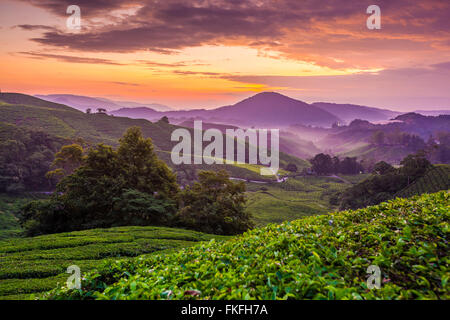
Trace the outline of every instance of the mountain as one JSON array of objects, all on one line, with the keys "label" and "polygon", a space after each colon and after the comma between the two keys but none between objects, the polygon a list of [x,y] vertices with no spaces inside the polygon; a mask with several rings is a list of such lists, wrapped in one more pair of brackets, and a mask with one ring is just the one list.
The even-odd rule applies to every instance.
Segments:
[{"label": "mountain", "polygon": [[234,121],[231,123],[238,123],[251,126],[274,127],[278,126],[283,127],[295,124],[306,124],[318,126],[329,126],[340,119],[327,111],[301,101],[293,99],[275,92],[264,92],[246,99],[231,106],[227,106],[212,110],[210,113],[213,117],[222,119],[222,121]]},{"label": "mountain", "polygon": [[295,124],[301,124],[319,126],[330,126],[335,122],[341,121],[338,117],[330,113],[315,106],[288,97],[275,92],[264,92],[248,98],[233,105],[225,106],[210,110],[203,109],[172,111],[155,113],[154,110],[139,110],[135,115],[134,108],[118,110],[111,112],[111,114],[123,116],[144,118],[150,120],[160,119],[161,117],[166,116],[173,122],[181,122],[186,120],[199,119],[204,121],[225,124],[230,124],[247,127],[256,126],[263,128],[285,127]]},{"label": "mountain", "polygon": [[[450,115],[441,115],[436,117],[430,116],[425,116],[415,113],[409,113],[398,116],[391,121],[385,124],[374,124],[364,120],[354,120],[347,126],[342,126],[330,129],[321,129],[322,133],[327,132],[329,134],[314,143],[328,153],[373,160],[378,161],[382,160],[394,164],[399,164],[402,159],[407,155],[418,151],[427,147],[428,142],[431,137],[438,142],[434,149],[441,154],[436,161],[439,163],[448,163],[448,140],[450,124]],[[379,139],[375,139],[376,135]]]},{"label": "mountain", "polygon": [[[289,154],[302,159],[308,159],[321,151],[310,141],[302,139],[299,135],[293,132],[281,130],[279,137],[279,149],[281,152]],[[235,126],[230,125],[213,123],[203,122],[202,125],[203,130],[214,129],[219,129],[222,133],[226,133],[226,129],[230,129],[234,130],[240,128]],[[180,126],[190,128],[194,128],[194,120],[187,120],[178,124]]]},{"label": "mountain", "polygon": [[51,94],[49,95],[35,95],[35,97],[52,102],[68,105],[81,111],[84,111],[89,108],[95,110],[98,108],[103,108],[109,111],[116,110],[122,108],[141,108],[146,107],[157,110],[162,111],[167,111],[171,109],[165,105],[157,104],[144,104],[135,102],[125,101],[116,101],[108,99],[102,98],[97,98],[86,96],[66,94]]},{"label": "mountain", "polygon": [[127,117],[135,119],[150,119],[152,120],[157,119],[162,117],[160,112],[157,111],[151,108],[145,107],[135,107],[131,108],[120,108],[120,109],[109,112],[109,114],[120,117]]},{"label": "mountain", "polygon": [[388,120],[402,113],[388,110],[364,106],[349,104],[339,104],[331,103],[317,102],[312,104],[312,105],[317,107],[330,113],[343,120],[344,122],[349,123],[356,119],[366,120],[372,122],[380,121],[384,120]]},{"label": "mountain", "polygon": [[[181,127],[162,121],[153,122],[143,119],[133,119],[108,115],[103,113],[94,113],[88,114],[67,106],[51,102],[34,97],[15,93],[0,93],[0,128],[2,132],[0,136],[0,145],[7,140],[14,145],[23,145],[23,139],[15,139],[13,133],[18,128],[27,130],[22,136],[35,135],[39,132],[49,136],[47,141],[63,141],[76,142],[80,137],[89,145],[100,143],[117,146],[119,140],[128,128],[135,126],[140,127],[144,136],[152,139],[156,151],[159,157],[175,170],[181,178],[188,166],[190,171],[203,170],[219,170],[224,169],[230,172],[230,176],[245,179],[272,181],[277,179],[273,176],[260,176],[259,167],[251,166],[238,166],[227,164],[176,166],[171,160],[171,151],[178,141],[172,141],[171,136],[174,130]],[[299,169],[309,166],[307,162],[291,155],[280,152],[280,168],[284,168],[291,163],[296,164]],[[1,150],[11,154],[10,158],[14,156],[20,157],[21,148],[17,147],[10,150]],[[0,160],[0,179],[2,176],[2,169],[12,169]],[[36,162],[40,159],[41,155],[36,154]],[[193,129],[188,129],[193,137]],[[205,147],[209,142],[204,142]],[[51,157],[55,152],[50,152]]]},{"label": "mountain", "polygon": [[73,110],[73,109],[63,104],[47,101],[31,96],[23,94],[17,93],[0,93],[0,102],[11,104],[29,105],[33,105],[37,107],[52,108],[63,110]]},{"label": "mountain", "polygon": [[416,113],[426,116],[433,116],[446,115],[450,115],[450,110],[417,110],[413,112]]},{"label": "mountain", "polygon": [[124,101],[110,100],[102,98],[98,98],[98,99],[106,101],[111,101],[118,105],[119,105],[124,108],[149,108],[158,111],[163,111],[161,112],[168,111],[172,111],[172,108],[168,106],[162,104],[154,103],[146,104],[130,101]]}]

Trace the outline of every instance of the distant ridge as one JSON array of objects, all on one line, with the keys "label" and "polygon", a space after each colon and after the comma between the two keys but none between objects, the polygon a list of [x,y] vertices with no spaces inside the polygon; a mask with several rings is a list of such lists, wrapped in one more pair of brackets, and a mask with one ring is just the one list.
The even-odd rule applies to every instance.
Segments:
[{"label": "distant ridge", "polygon": [[49,95],[35,95],[35,97],[46,100],[52,102],[64,104],[70,106],[79,110],[84,111],[89,108],[94,110],[97,108],[103,108],[107,110],[107,111],[111,111],[123,108],[137,108],[148,107],[155,110],[162,111],[168,111],[172,109],[164,105],[155,103],[149,104],[144,104],[135,102],[127,101],[117,101],[103,98],[99,98],[79,95],[67,94],[51,94]]},{"label": "distant ridge", "polygon": [[333,103],[317,102],[312,104],[313,105],[318,107],[331,113],[340,118],[347,123],[349,123],[356,119],[366,120],[372,122],[388,120],[402,113],[389,110],[351,104],[341,104]]},{"label": "distant ridge", "polygon": [[235,125],[247,127],[254,126],[271,128],[276,127],[285,127],[295,124],[299,124],[330,127],[334,122],[341,122],[340,118],[325,110],[298,100],[273,92],[263,92],[243,100],[233,105],[225,106],[210,110],[201,109],[193,110],[186,110],[163,112],[158,112],[140,110],[136,113],[132,110],[135,108],[112,111],[111,114],[118,116],[133,117],[144,117],[152,121],[160,118],[166,116],[173,120],[178,122],[195,118],[210,122]]}]

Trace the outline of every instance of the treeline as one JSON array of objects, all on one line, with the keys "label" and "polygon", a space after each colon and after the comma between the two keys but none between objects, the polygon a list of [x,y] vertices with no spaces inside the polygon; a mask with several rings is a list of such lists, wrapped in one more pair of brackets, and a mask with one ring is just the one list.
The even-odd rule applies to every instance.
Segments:
[{"label": "treeline", "polygon": [[333,157],[327,154],[321,153],[309,160],[312,166],[311,169],[313,172],[319,175],[340,174],[358,174],[365,170],[361,162],[358,162],[356,157],[346,157],[342,160],[335,156]]},{"label": "treeline", "polygon": [[398,131],[390,132],[385,132],[381,130],[377,130],[372,135],[369,140],[370,143],[375,146],[402,146],[414,152],[423,151],[430,162],[446,164],[450,163],[450,132],[440,131],[429,137],[429,139],[425,142],[422,138],[417,135],[407,133]]},{"label": "treeline", "polygon": [[69,141],[65,139],[52,136],[44,132],[27,130],[20,128],[10,124],[0,123],[0,192],[13,193],[19,193],[31,190],[36,191],[51,190],[54,186],[54,181],[47,179],[45,175],[49,169],[54,157],[55,152],[63,145],[68,143]]},{"label": "treeline", "polygon": [[432,166],[422,151],[416,154],[409,155],[401,161],[401,168],[395,168],[383,161],[380,162],[375,165],[372,176],[360,183],[346,190],[341,195],[336,195],[331,199],[331,203],[339,206],[341,210],[348,209],[355,209],[377,204],[384,201],[391,199],[400,191],[424,175]]},{"label": "treeline", "polygon": [[227,172],[200,172],[198,176],[199,181],[182,189],[177,184],[175,175],[164,162],[157,157],[151,139],[144,139],[138,127],[129,128],[121,139],[118,149],[102,144],[85,151],[78,145],[65,146],[57,154],[53,170],[49,175],[60,179],[56,187],[56,191],[50,199],[31,202],[22,208],[20,220],[28,235],[36,235],[86,229],[130,225],[158,225],[184,227],[210,233],[221,234],[231,234],[242,233],[252,226],[251,217],[244,209],[245,201],[245,184],[241,182],[231,182]]},{"label": "treeline", "polygon": [[391,132],[385,132],[381,130],[377,130],[371,135],[370,142],[375,145],[401,145],[409,148],[418,149],[416,150],[422,149],[426,146],[425,142],[422,138],[417,135],[411,134],[404,132],[397,131]]}]

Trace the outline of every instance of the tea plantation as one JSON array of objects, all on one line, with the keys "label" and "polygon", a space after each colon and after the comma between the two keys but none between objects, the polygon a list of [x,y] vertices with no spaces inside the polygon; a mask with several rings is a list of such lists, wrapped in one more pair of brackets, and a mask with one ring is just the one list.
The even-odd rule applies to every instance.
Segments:
[{"label": "tea plantation", "polygon": [[59,283],[65,283],[69,275],[65,271],[71,265],[79,265],[82,274],[98,266],[104,259],[113,258],[128,258],[163,250],[177,249],[214,238],[218,240],[225,237],[208,235],[193,231],[159,227],[118,227],[109,229],[98,229],[41,236],[32,238],[12,238],[8,240],[0,241],[0,299],[25,299],[30,298],[30,294],[51,290]]},{"label": "tea plantation", "polygon": [[[397,199],[368,208],[306,218],[277,225],[273,224],[249,232],[224,242],[211,241],[164,255],[158,254],[140,258],[107,262],[86,276],[80,290],[70,290],[60,287],[47,294],[47,299],[293,299],[450,299],[448,243],[450,209],[449,192],[442,191],[435,194],[419,196],[408,199]],[[369,265],[377,265],[381,270],[381,288],[369,290],[366,283],[368,275],[366,271]]]},{"label": "tea plantation", "polygon": [[441,164],[439,165],[435,165],[430,169],[426,173],[424,176],[418,179],[413,183],[402,190],[396,195],[399,197],[408,197],[425,193],[431,193],[436,192],[442,190],[446,190],[450,188],[450,165]]}]

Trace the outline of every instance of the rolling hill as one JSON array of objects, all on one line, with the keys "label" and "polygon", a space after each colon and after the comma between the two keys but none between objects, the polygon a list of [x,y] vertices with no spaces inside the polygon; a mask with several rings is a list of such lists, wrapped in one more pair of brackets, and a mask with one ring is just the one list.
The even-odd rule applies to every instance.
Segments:
[{"label": "rolling hill", "polygon": [[113,115],[118,115],[130,117],[140,117],[145,116],[146,119],[151,120],[159,119],[163,116],[167,116],[174,121],[182,121],[197,118],[210,122],[250,127],[255,126],[262,128],[272,128],[285,127],[294,124],[303,124],[321,126],[330,126],[335,122],[341,120],[334,115],[313,105],[302,102],[274,92],[263,92],[248,98],[233,105],[220,107],[215,109],[207,110],[203,109],[162,112],[154,113],[153,110],[138,110],[136,114],[132,107],[112,112]]},{"label": "rolling hill", "polygon": [[397,197],[410,197],[416,195],[420,195],[426,193],[432,193],[437,192],[441,190],[450,190],[450,165],[435,165],[425,173],[425,175],[421,177],[395,195]]},{"label": "rolling hill", "polygon": [[108,99],[102,98],[97,98],[85,96],[68,94],[51,94],[49,95],[35,95],[35,97],[48,101],[52,102],[66,105],[72,107],[81,111],[84,111],[89,108],[95,110],[98,108],[103,108],[110,111],[122,108],[144,108],[146,107],[155,109],[161,111],[167,111],[171,109],[165,105],[157,104],[144,104],[135,102],[125,101],[116,101]]},{"label": "rolling hill", "polygon": [[347,104],[339,104],[331,103],[317,102],[312,104],[312,105],[320,108],[330,113],[343,120],[344,122],[349,123],[356,119],[366,120],[372,122],[380,121],[384,120],[388,120],[397,116],[401,114],[400,112],[396,112],[389,110],[376,108],[357,105]]},{"label": "rolling hill", "polygon": [[[176,142],[171,142],[171,135],[174,130],[180,127],[162,121],[152,122],[142,119],[133,119],[122,117],[117,117],[99,113],[87,114],[67,106],[47,101],[27,95],[11,93],[1,93],[0,98],[0,123],[9,124],[5,128],[17,126],[16,127],[34,131],[42,131],[58,139],[63,138],[69,140],[73,140],[77,138],[82,138],[89,144],[105,143],[116,147],[119,139],[128,128],[134,126],[141,127],[144,137],[151,137],[158,155],[170,166],[177,170],[181,168],[172,164],[170,157],[171,151]],[[210,169],[214,170],[225,169],[229,171],[231,176],[246,179],[272,181],[276,177],[262,176],[256,172],[247,168],[228,165],[192,165],[193,170],[204,169]],[[308,162],[284,153],[280,153],[280,167],[286,167],[288,163],[295,163],[299,169],[309,166]],[[193,135],[193,130],[188,128]]]}]

